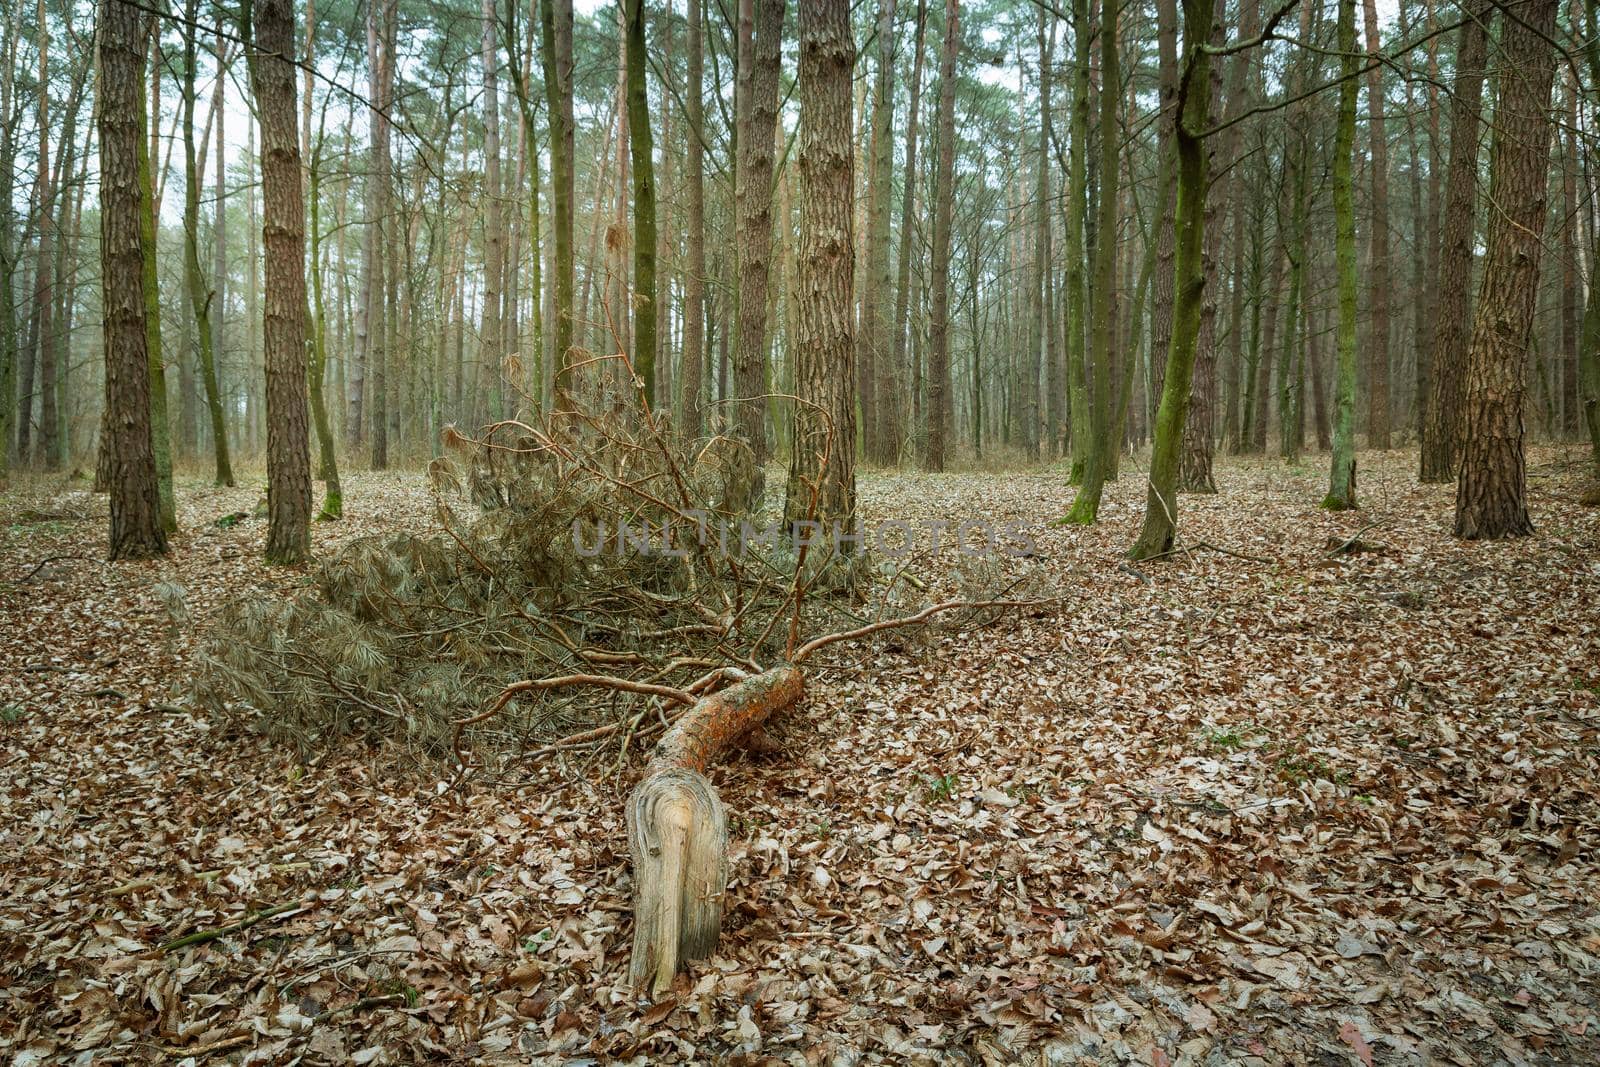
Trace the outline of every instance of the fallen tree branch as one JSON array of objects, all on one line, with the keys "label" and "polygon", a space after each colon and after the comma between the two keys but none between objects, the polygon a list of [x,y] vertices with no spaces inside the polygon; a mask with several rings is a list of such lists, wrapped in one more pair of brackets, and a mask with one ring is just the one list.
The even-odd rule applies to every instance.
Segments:
[{"label": "fallen tree branch", "polygon": [[628,800],[629,847],[633,866],[635,927],[629,979],[638,989],[648,986],[654,996],[667,990],[682,963],[712,954],[719,936],[727,869],[726,818],[720,797],[703,773],[711,761],[725,749],[758,728],[775,711],[795,703],[803,692],[803,673],[794,665],[785,665],[745,679],[699,701],[677,720],[658,744],[655,756]]},{"label": "fallen tree branch", "polygon": [[1278,561],[1269,558],[1238,552],[1207,541],[1199,541],[1189,545],[1175,547],[1146,558],[1140,562],[1151,562],[1179,554],[1190,554],[1203,549],[1217,552],[1221,554],[1248,561],[1264,564],[1272,564]]},{"label": "fallen tree branch", "polygon": [[16,580],[14,584],[21,585],[28,583],[38,572],[51,563],[73,560],[78,561],[88,561],[93,562],[93,558],[79,554],[64,554],[48,556],[41,560],[24,576]]},{"label": "fallen tree branch", "polygon": [[[1344,541],[1330,547],[1324,557],[1329,558],[1343,554],[1353,549],[1357,552],[1361,550],[1361,535],[1381,525],[1382,521],[1375,521],[1365,525]],[[1329,538],[1330,542],[1335,539]]]},{"label": "fallen tree branch", "polygon": [[509,684],[483,712],[453,722],[452,748],[460,765],[464,767],[470,765],[461,746],[462,734],[465,728],[486,721],[497,714],[518,695],[525,692],[587,685],[665,698],[681,704],[693,704],[696,699],[692,692],[674,687],[606,675],[578,674],[538,679],[529,679]]},{"label": "fallen tree branch", "polygon": [[882,631],[921,624],[938,614],[963,608],[975,611],[997,608],[1038,607],[1055,602],[1047,600],[1030,600],[1018,601],[1008,600],[974,601],[961,600],[941,602],[909,616],[872,623],[854,629],[821,636],[808,641],[796,650],[790,662],[798,664],[820,649],[836,643],[863,638]]},{"label": "fallen tree branch", "polygon": [[237,922],[224,926],[195,932],[164,943],[156,950],[162,955],[177,949],[204,943],[244,931],[266,920],[302,910],[307,906],[303,901],[296,901],[267,908],[250,914]]}]

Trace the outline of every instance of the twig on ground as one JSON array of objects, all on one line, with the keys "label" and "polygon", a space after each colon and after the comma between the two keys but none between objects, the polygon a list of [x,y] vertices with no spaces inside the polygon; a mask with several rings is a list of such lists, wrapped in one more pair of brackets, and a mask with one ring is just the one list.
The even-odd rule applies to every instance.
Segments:
[{"label": "twig on ground", "polygon": [[26,575],[16,580],[14,584],[19,585],[27,584],[38,572],[51,563],[72,560],[93,562],[92,557],[79,554],[60,554],[46,557],[38,562]]},{"label": "twig on ground", "polygon": [[1278,561],[1268,558],[1239,552],[1220,546],[1208,541],[1199,541],[1189,545],[1177,546],[1147,558],[1144,562],[1149,562],[1180,554],[1191,554],[1203,549],[1217,552],[1221,554],[1248,561],[1264,564],[1272,564]]},{"label": "twig on ground", "polygon": [[1329,558],[1343,554],[1360,543],[1361,535],[1383,524],[1381,520],[1368,523],[1359,529],[1347,539],[1328,550],[1325,554],[1325,558]]},{"label": "twig on ground", "polygon": [[212,941],[241,932],[269,919],[304,910],[308,906],[302,901],[295,901],[267,908],[250,914],[240,921],[220,927],[195,932],[162,944],[157,950],[162,955],[174,950]]}]

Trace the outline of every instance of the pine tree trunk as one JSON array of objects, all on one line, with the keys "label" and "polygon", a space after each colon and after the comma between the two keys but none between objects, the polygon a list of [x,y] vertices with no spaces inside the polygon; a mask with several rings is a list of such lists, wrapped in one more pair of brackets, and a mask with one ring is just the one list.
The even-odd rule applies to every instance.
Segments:
[{"label": "pine tree trunk", "polygon": [[1337,368],[1334,392],[1333,443],[1329,491],[1321,505],[1331,510],[1345,510],[1357,507],[1354,447],[1354,416],[1357,351],[1357,295],[1358,285],[1355,240],[1352,164],[1360,59],[1356,51],[1355,0],[1339,0],[1338,34],[1342,79],[1339,94],[1339,108],[1332,166],[1332,189],[1335,220],[1338,303]]},{"label": "pine tree trunk", "polygon": [[16,73],[15,66],[20,25],[20,12],[14,7],[0,28],[4,35],[4,44],[0,51],[0,487],[8,480],[17,399],[16,370],[19,353],[17,333],[15,293],[15,257],[14,234],[16,223],[14,204],[15,122],[13,115]]},{"label": "pine tree trunk", "polygon": [[[918,168],[919,126],[926,23],[927,0],[917,0],[912,61],[912,69],[904,151],[905,159],[902,200],[898,233],[896,299],[892,329],[893,333],[892,358],[894,373],[903,373],[907,364],[908,330],[914,328],[909,320],[912,308],[911,252],[915,238],[914,207],[916,189],[919,179]],[[905,427],[901,421],[904,411],[898,398],[884,405],[887,417],[892,420],[886,431],[894,459],[898,460],[904,443]],[[910,389],[909,413],[913,432],[920,430],[920,374],[913,374]]]},{"label": "pine tree trunk", "polygon": [[703,0],[687,0],[686,160],[687,212],[686,262],[683,274],[683,343],[679,385],[681,426],[688,437],[697,438],[704,432],[703,395],[705,328],[705,274],[704,139],[705,135],[702,8]]},{"label": "pine tree trunk", "polygon": [[151,422],[144,239],[146,207],[140,160],[145,149],[144,64],[149,23],[146,16],[125,0],[101,0],[97,13],[97,124],[99,133],[103,340],[106,363],[105,426],[110,498],[109,557],[114,560],[165,555],[168,546],[161,520]]},{"label": "pine tree trunk", "polygon": [[215,464],[215,485],[230,486],[234,485],[216,370],[215,347],[212,324],[212,308],[218,295],[206,285],[199,258],[200,169],[198,165],[194,118],[197,99],[194,79],[198,50],[196,17],[198,13],[198,0],[187,0],[185,7],[187,21],[183,28],[186,76],[184,81],[183,112],[185,179],[184,227],[185,231],[185,276],[191,311],[195,320],[199,369],[209,417]]},{"label": "pine tree trunk", "polygon": [[[1578,107],[1576,77],[1569,67],[1563,75],[1565,138],[1561,173],[1563,200],[1560,253],[1562,267],[1561,290],[1561,338],[1559,388],[1561,421],[1560,430],[1563,439],[1571,439],[1578,432],[1578,350],[1581,331],[1581,299],[1578,267],[1579,225],[1582,209],[1578,195],[1579,162],[1577,132],[1581,118]],[[1600,43],[1591,43],[1591,47],[1600,48]]]},{"label": "pine tree trunk", "polygon": [[[1579,346],[1579,402],[1591,444],[1594,483],[1588,489],[1582,499],[1588,506],[1600,506],[1600,283],[1600,225],[1593,225],[1590,234],[1591,246],[1589,258],[1590,278]],[[1586,31],[1590,43],[1585,52],[1591,85],[1600,85],[1600,20],[1592,4],[1587,10]]]},{"label": "pine tree trunk", "polygon": [[37,388],[40,398],[39,433],[30,455],[23,453],[34,465],[48,467],[57,429],[54,390],[54,296],[56,219],[56,191],[50,164],[50,136],[52,129],[48,108],[49,48],[50,40],[45,0],[38,0],[36,29],[39,75],[37,98],[37,180],[41,185],[38,210],[39,239],[36,248],[33,300],[37,322],[34,347],[37,353]]},{"label": "pine tree trunk", "polygon": [[71,87],[64,107],[65,123],[60,132],[61,153],[53,186],[58,192],[57,219],[54,224],[55,246],[51,270],[54,276],[51,288],[56,305],[50,314],[54,325],[41,354],[41,366],[45,369],[42,385],[41,453],[44,469],[59,470],[67,454],[68,412],[66,390],[69,363],[74,280],[77,276],[74,215],[75,205],[81,207],[82,187],[75,182],[80,151],[77,128],[85,66],[76,62]]},{"label": "pine tree trunk", "polygon": [[321,136],[313,142],[310,123],[313,86],[312,67],[315,57],[316,0],[306,0],[305,79],[302,118],[302,149],[307,162],[307,180],[309,211],[309,231],[310,303],[307,322],[311,347],[307,373],[311,414],[319,445],[318,475],[325,483],[325,498],[317,519],[330,521],[342,518],[342,489],[339,476],[336,449],[325,398],[325,383],[327,364],[326,321],[324,307],[320,221]]},{"label": "pine tree trunk", "polygon": [[555,326],[553,336],[553,392],[557,411],[573,411],[573,383],[568,373],[572,360],[574,320],[574,127],[572,90],[573,68],[573,12],[571,0],[540,0],[542,56],[550,132],[554,294]]},{"label": "pine tree trunk", "polygon": [[1370,319],[1368,350],[1368,443],[1371,448],[1385,450],[1391,446],[1390,351],[1390,266],[1388,242],[1389,212],[1388,157],[1384,115],[1383,65],[1370,59],[1382,54],[1375,0],[1362,0],[1367,50],[1371,67],[1367,75],[1368,110],[1371,160],[1371,204],[1368,295]]},{"label": "pine tree trunk", "polygon": [[781,0],[740,0],[738,123],[736,154],[736,214],[738,278],[737,333],[733,354],[735,410],[732,417],[739,436],[753,451],[749,482],[736,493],[740,507],[758,507],[764,490],[764,466],[767,456],[765,402],[768,350],[767,321],[773,227],[772,204],[774,155],[773,132],[777,114],[782,35],[786,4]]},{"label": "pine tree trunk", "polygon": [[[372,6],[377,9],[374,111],[371,117],[370,157],[373,259],[368,311],[369,332],[368,369],[370,380],[368,419],[371,449],[370,466],[376,470],[388,469],[389,439],[394,407],[395,364],[399,349],[394,317],[395,295],[400,264],[397,250],[399,222],[393,217],[394,179],[391,146],[397,23],[397,0],[375,0]],[[497,208],[499,199],[497,188],[488,199]],[[498,275],[487,285],[498,285]]]},{"label": "pine tree trunk", "polygon": [[1056,39],[1054,21],[1042,6],[1037,13],[1038,76],[1040,101],[1040,133],[1035,192],[1035,278],[1030,284],[1039,295],[1037,326],[1041,339],[1045,392],[1043,438],[1040,454],[1047,459],[1055,458],[1060,447],[1065,386],[1059,361],[1060,355],[1056,342],[1057,324],[1055,319],[1053,238],[1054,230],[1051,211],[1052,187],[1049,168],[1049,146],[1052,135],[1052,78]]},{"label": "pine tree trunk", "polygon": [[1429,358],[1431,386],[1422,439],[1420,481],[1438,484],[1454,478],[1460,445],[1462,392],[1471,315],[1471,293],[1476,225],[1481,101],[1488,42],[1487,22],[1492,9],[1486,1],[1470,4],[1458,38],[1455,75],[1451,99],[1450,148],[1442,215],[1437,293]]},{"label": "pine tree trunk", "polygon": [[501,312],[505,267],[506,229],[502,204],[500,110],[497,75],[499,63],[497,15],[495,0],[482,0],[480,32],[483,94],[484,148],[483,182],[484,235],[483,294],[480,311],[478,376],[471,407],[473,425],[480,426],[499,417],[498,402],[502,386],[503,334]]},{"label": "pine tree trunk", "polygon": [[1529,535],[1534,531],[1527,509],[1522,405],[1528,348],[1537,302],[1542,237],[1546,226],[1550,131],[1547,115],[1555,65],[1553,46],[1558,0],[1528,0],[1504,20],[1501,46],[1506,64],[1498,71],[1489,201],[1497,207],[1490,217],[1485,261],[1466,364],[1463,428],[1454,531],[1462,539],[1493,539]]},{"label": "pine tree trunk", "polygon": [[1087,375],[1088,353],[1086,335],[1088,309],[1084,273],[1088,197],[1087,154],[1089,130],[1090,87],[1089,71],[1091,34],[1087,0],[1075,0],[1071,7],[1074,44],[1067,169],[1067,193],[1064,222],[1066,313],[1066,379],[1071,446],[1070,484],[1083,485],[1092,430]]},{"label": "pine tree trunk", "polygon": [[[1428,167],[1426,220],[1424,232],[1425,252],[1422,258],[1422,292],[1414,341],[1416,352],[1416,432],[1419,443],[1425,448],[1433,387],[1432,344],[1439,297],[1438,288],[1440,267],[1443,190],[1442,172],[1445,152],[1441,130],[1440,80],[1438,59],[1439,39],[1430,35],[1426,59],[1428,112]],[[1437,29],[1436,0],[1425,0],[1429,34]]]},{"label": "pine tree trunk", "polygon": [[632,359],[636,376],[642,381],[643,395],[653,402],[656,395],[657,299],[656,265],[657,231],[654,155],[645,70],[644,0],[626,0],[627,57],[626,62],[627,91],[626,96],[633,184],[633,288],[630,306],[634,322]]},{"label": "pine tree trunk", "polygon": [[[141,246],[144,257],[144,294],[147,306],[145,321],[147,340],[148,373],[150,378],[150,417],[161,520],[164,530],[170,534],[177,529],[175,500],[173,491],[168,404],[161,330],[161,307],[158,283],[157,259],[158,239],[158,205],[155,197],[152,165],[159,142],[153,136],[149,144],[141,141],[139,161],[141,190],[144,200],[143,234]],[[155,134],[160,109],[159,98],[140,102],[151,109],[150,131]],[[159,88],[158,72],[161,61],[158,48],[151,48],[152,86]]]},{"label": "pine tree trunk", "polygon": [[931,261],[931,304],[928,363],[927,436],[924,464],[926,470],[937,472],[945,470],[947,421],[950,383],[949,362],[949,270],[952,218],[952,195],[955,149],[954,110],[956,56],[959,51],[959,0],[946,0],[944,38],[941,55],[937,126],[938,158],[936,166]]},{"label": "pine tree trunk", "polygon": [[888,299],[890,288],[890,207],[892,190],[894,85],[894,42],[895,0],[878,0],[876,77],[872,110],[871,154],[868,167],[866,252],[858,350],[864,452],[868,459],[879,464],[892,464],[897,456],[893,441],[894,367],[891,347]]},{"label": "pine tree trunk", "polygon": [[810,0],[799,8],[800,53],[798,74],[801,114],[799,169],[802,219],[799,264],[801,293],[794,352],[796,396],[793,443],[785,504],[785,525],[810,520],[821,522],[823,531],[853,532],[855,508],[856,399],[853,394],[855,347],[851,302],[854,285],[854,184],[850,98],[855,49],[849,18],[849,0]]},{"label": "pine tree trunk", "polygon": [[219,484],[234,485],[230,451],[231,440],[222,402],[222,369],[227,351],[227,300],[228,280],[226,212],[227,204],[224,97],[226,55],[220,14],[215,29],[215,58],[219,76],[213,91],[212,107],[214,116],[216,169],[214,190],[212,286],[215,294],[211,302],[215,312],[213,327],[213,369],[217,390],[215,398],[207,397],[213,408],[211,419],[214,436],[220,439],[224,457],[230,459],[226,469],[219,463],[217,472]]},{"label": "pine tree trunk", "polygon": [[309,524],[312,504],[305,364],[306,341],[305,218],[296,117],[294,14],[289,0],[261,0],[254,12],[249,72],[261,128],[265,282],[263,338],[266,375],[268,496],[269,528],[265,556],[270,563],[302,563],[309,555]]}]

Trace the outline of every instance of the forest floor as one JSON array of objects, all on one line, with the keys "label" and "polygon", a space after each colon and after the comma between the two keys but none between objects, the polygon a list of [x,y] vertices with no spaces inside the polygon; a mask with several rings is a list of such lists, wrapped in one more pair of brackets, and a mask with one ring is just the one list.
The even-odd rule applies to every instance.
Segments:
[{"label": "forest floor", "polygon": [[[1004,565],[1043,568],[1072,594],[1064,607],[872,646],[838,646],[809,670],[807,699],[773,723],[781,750],[714,769],[733,835],[727,927],[719,956],[696,965],[667,1000],[643,1006],[623,986],[630,932],[623,801],[640,764],[607,751],[589,761],[520,763],[451,788],[453,768],[351,744],[301,762],[288,749],[184,707],[183,684],[204,623],[225,598],[290,591],[308,576],[261,565],[262,522],[215,527],[218,516],[252,507],[260,490],[181,485],[181,527],[169,561],[104,564],[104,500],[62,480],[21,480],[0,497],[0,1064],[163,1062],[1238,1063],[1600,1063],[1600,510],[1576,508],[1580,454],[1541,448],[1531,460],[1532,539],[1465,545],[1448,537],[1453,488],[1416,486],[1410,453],[1363,454],[1360,513],[1320,512],[1324,464],[1223,463],[1218,497],[1183,499],[1183,538],[1216,546],[1132,568],[1124,563],[1145,499],[1136,463],[1111,487],[1097,528],[1051,527],[1072,500],[1060,472],[863,475],[867,519],[1017,519],[1030,524],[1040,555]],[[346,522],[316,527],[318,551],[358,534],[435,527],[422,475],[349,477]],[[166,940],[255,918],[251,927],[163,955]],[[930,587],[949,580],[950,552],[922,563]],[[1368,525],[1359,554],[1328,551]]]}]

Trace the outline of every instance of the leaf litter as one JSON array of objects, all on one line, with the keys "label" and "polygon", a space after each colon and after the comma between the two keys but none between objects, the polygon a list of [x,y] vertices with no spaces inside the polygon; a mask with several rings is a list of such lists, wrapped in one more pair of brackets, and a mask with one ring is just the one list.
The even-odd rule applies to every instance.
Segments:
[{"label": "leaf litter", "polygon": [[[867,520],[1026,522],[1038,552],[993,566],[1043,570],[1076,592],[1063,607],[837,648],[812,669],[805,703],[772,726],[779,748],[713,770],[731,817],[731,872],[723,946],[658,1003],[622,987],[631,928],[622,803],[643,754],[557,755],[467,777],[399,748],[347,743],[308,756],[186,706],[182,686],[208,621],[231,597],[291,593],[308,575],[261,565],[262,523],[212,524],[251,505],[255,491],[184,486],[182,531],[169,561],[101,563],[105,500],[59,480],[21,481],[0,498],[0,855],[0,1062],[481,1063],[1589,1063],[1600,1059],[1600,782],[1600,513],[1571,505],[1580,466],[1559,450],[1538,450],[1531,466],[1536,537],[1486,546],[1449,539],[1450,487],[1415,486],[1409,455],[1364,455],[1364,511],[1343,516],[1317,511],[1319,471],[1235,460],[1219,465],[1222,495],[1183,498],[1183,543],[1222,546],[1136,567],[1123,563],[1144,503],[1137,469],[1110,486],[1097,528],[1050,526],[1071,504],[1060,472],[864,475],[860,491]],[[438,532],[421,475],[369,474],[350,478],[348,520],[313,531],[319,553],[372,532]],[[913,565],[929,594],[960,590],[975,562],[948,548]]]}]

